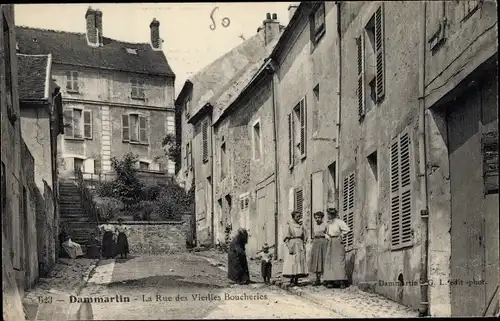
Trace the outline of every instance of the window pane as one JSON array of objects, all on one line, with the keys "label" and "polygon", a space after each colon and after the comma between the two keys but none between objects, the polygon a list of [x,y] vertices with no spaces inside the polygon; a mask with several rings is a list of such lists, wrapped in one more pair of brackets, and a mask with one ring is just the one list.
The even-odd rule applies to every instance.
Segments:
[{"label": "window pane", "polygon": [[83,131],[82,124],[82,110],[75,109],[73,114],[74,132],[74,137],[77,138],[81,138],[82,136],[82,129]]},{"label": "window pane", "polygon": [[138,119],[137,115],[130,115],[130,140],[133,141],[137,142],[138,140],[138,132],[139,128],[138,123]]}]

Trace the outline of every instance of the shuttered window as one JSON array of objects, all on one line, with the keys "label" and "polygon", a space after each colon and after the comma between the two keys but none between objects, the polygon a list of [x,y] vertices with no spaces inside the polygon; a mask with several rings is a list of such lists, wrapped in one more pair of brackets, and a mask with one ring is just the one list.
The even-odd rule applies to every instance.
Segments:
[{"label": "shuttered window", "polygon": [[131,92],[131,97],[137,99],[142,99],[145,97],[144,90],[144,83],[142,79],[136,78],[130,78]]},{"label": "shuttered window", "polygon": [[202,124],[202,150],[203,162],[209,161],[208,160],[208,122],[206,119]]},{"label": "shuttered window", "polygon": [[377,102],[382,101],[385,95],[385,40],[384,25],[383,2],[375,14],[375,43],[376,65],[376,98]]},{"label": "shuttered window", "polygon": [[289,169],[293,168],[294,164],[294,138],[295,134],[294,129],[294,118],[292,113],[288,114],[288,127],[289,153]]},{"label": "shuttered window", "polygon": [[240,211],[247,211],[249,208],[249,194],[247,193],[240,195]]},{"label": "shuttered window", "polygon": [[148,126],[147,122],[147,118],[143,116],[139,116],[139,141],[142,143],[148,143],[149,139],[148,138],[148,132],[147,128]]},{"label": "shuttered window", "polygon": [[129,115],[122,115],[122,139],[125,143],[126,142],[130,141],[130,134],[129,119]]},{"label": "shuttered window", "polygon": [[354,172],[350,172],[344,177],[343,182],[343,188],[342,221],[343,219],[351,230],[343,237],[342,242],[348,250],[352,248],[354,241],[354,236],[353,232],[354,228],[354,221],[355,199],[355,176]]},{"label": "shuttered window", "polygon": [[412,217],[412,198],[411,179],[412,175],[411,160],[412,156],[410,143],[410,137],[408,132],[403,132],[393,140],[390,149],[390,200],[391,222],[391,245],[393,250],[412,245],[413,240]]},{"label": "shuttered window", "polygon": [[300,134],[300,145],[299,147],[301,159],[306,157],[306,136],[307,132],[306,131],[306,111],[307,107],[306,102],[306,98],[304,98],[300,103],[299,112]]},{"label": "shuttered window", "polygon": [[298,211],[303,214],[303,203],[304,199],[303,194],[303,189],[300,187],[295,189],[294,198],[294,210]]},{"label": "shuttered window", "polygon": [[126,114],[122,116],[122,140],[125,142],[129,142],[145,144],[149,144],[148,125],[148,117],[136,114]]},{"label": "shuttered window", "polygon": [[362,34],[360,37],[356,38],[357,56],[357,84],[356,91],[358,107],[358,113],[360,119],[365,115],[366,111],[365,98],[365,83],[364,60],[364,38]]},{"label": "shuttered window", "polygon": [[84,138],[88,139],[92,139],[92,134],[93,130],[92,123],[92,111],[85,111],[83,112],[84,128]]}]

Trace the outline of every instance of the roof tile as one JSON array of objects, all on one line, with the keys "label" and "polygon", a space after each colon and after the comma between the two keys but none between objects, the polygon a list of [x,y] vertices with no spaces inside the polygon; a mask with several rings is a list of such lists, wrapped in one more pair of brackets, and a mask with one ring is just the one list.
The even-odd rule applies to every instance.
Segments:
[{"label": "roof tile", "polygon": [[19,100],[46,100],[45,93],[46,86],[50,85],[46,83],[47,79],[48,55],[29,55],[17,54],[18,72],[19,96]]}]

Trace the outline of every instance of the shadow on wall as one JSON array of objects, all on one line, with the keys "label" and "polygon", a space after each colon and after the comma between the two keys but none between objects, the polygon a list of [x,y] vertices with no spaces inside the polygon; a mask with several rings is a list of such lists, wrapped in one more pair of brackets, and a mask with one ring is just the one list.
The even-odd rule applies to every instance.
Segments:
[{"label": "shadow on wall", "polygon": [[356,254],[354,249],[351,254],[346,256],[346,275],[347,273],[348,284],[351,285],[353,284],[353,280],[352,276],[354,271],[355,260]]}]

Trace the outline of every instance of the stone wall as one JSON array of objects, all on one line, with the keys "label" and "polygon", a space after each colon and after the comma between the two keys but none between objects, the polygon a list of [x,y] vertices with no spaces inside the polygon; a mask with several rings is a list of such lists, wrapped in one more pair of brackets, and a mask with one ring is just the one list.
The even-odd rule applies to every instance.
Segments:
[{"label": "stone wall", "polygon": [[[189,225],[189,221],[179,222],[168,221],[146,222],[122,222],[129,229],[126,234],[128,238],[130,254],[135,255],[147,254],[152,255],[158,255],[184,251],[186,250],[186,237]],[[112,222],[109,224],[117,224],[117,222]]]}]

